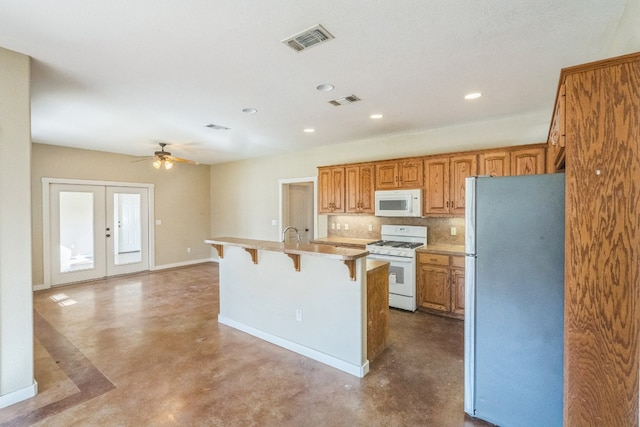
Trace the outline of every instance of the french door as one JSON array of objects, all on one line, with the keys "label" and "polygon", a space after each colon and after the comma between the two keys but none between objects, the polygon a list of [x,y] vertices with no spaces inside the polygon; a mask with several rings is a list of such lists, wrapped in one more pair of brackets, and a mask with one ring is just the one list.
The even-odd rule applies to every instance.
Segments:
[{"label": "french door", "polygon": [[138,187],[53,183],[49,187],[50,202],[49,207],[51,286],[147,270],[149,269],[149,188]]}]

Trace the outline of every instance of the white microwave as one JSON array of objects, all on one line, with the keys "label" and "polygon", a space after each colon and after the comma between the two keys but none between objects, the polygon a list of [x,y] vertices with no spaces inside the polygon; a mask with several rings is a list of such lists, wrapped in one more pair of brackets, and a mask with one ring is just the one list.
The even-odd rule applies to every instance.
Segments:
[{"label": "white microwave", "polygon": [[411,189],[409,190],[383,190],[375,191],[375,215],[385,217],[422,217],[422,189]]}]

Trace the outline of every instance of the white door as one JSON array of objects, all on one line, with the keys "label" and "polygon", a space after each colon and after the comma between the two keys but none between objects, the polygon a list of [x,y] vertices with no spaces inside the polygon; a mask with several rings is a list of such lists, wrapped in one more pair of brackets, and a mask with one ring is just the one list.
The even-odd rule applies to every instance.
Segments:
[{"label": "white door", "polygon": [[100,278],[106,276],[105,235],[105,186],[57,184],[51,184],[50,192],[51,272],[51,277],[53,285]]},{"label": "white door", "polygon": [[51,183],[50,188],[50,223],[51,285],[56,285],[102,278],[108,276],[148,270],[148,189],[135,187],[116,187],[97,185],[60,184]]},{"label": "white door", "polygon": [[147,188],[129,187],[116,187],[108,186],[106,190],[106,256],[107,276],[130,273],[140,271],[148,270],[148,192]]},{"label": "white door", "polygon": [[[312,183],[304,183],[300,184],[288,184],[288,207],[287,212],[288,216],[285,220],[284,226],[290,225],[295,227],[299,232],[302,243],[309,243],[310,240],[313,240],[314,233],[313,226],[313,201],[314,199]],[[293,232],[290,236],[286,236],[288,241],[293,238]]]}]

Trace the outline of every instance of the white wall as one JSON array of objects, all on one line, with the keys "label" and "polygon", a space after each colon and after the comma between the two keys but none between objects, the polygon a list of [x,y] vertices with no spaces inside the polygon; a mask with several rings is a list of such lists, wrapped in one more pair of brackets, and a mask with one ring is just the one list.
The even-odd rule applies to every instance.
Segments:
[{"label": "white wall", "polygon": [[610,44],[608,52],[609,57],[617,56],[629,53],[640,51],[640,0],[627,0],[627,4],[612,38]]},{"label": "white wall", "polygon": [[31,232],[29,219],[31,215],[30,196],[30,156],[31,152],[30,117],[30,62],[27,56],[0,48],[0,145],[0,198],[2,205],[0,212],[0,408],[36,395],[37,387],[34,379],[32,294],[31,287]]}]

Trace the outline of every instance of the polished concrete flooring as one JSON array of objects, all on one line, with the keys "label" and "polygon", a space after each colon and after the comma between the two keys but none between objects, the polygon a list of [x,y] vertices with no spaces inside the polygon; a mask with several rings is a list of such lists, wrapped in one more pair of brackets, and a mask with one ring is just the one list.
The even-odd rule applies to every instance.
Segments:
[{"label": "polished concrete flooring", "polygon": [[39,291],[34,294],[35,354],[35,375],[40,391],[36,397],[0,410],[0,426],[386,426],[487,426],[484,422],[466,417],[463,411],[463,322],[418,312],[414,313],[391,310],[389,347],[372,361],[368,376],[358,378],[218,323],[218,264],[210,263],[183,268],[109,279]]}]

